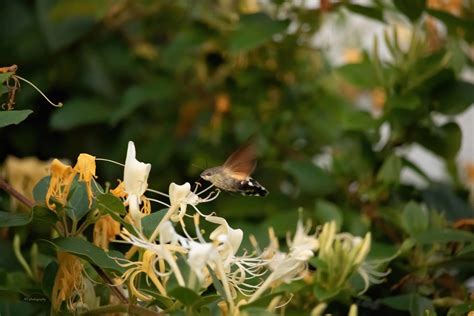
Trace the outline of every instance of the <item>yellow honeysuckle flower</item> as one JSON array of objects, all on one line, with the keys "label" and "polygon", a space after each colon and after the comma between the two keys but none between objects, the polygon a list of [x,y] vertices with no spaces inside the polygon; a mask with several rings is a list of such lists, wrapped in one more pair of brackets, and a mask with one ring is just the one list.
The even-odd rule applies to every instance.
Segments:
[{"label": "yellow honeysuckle flower", "polygon": [[89,208],[92,203],[93,194],[92,189],[92,179],[98,177],[95,175],[96,169],[95,156],[89,155],[90,154],[81,153],[78,157],[77,162],[74,169],[79,175],[79,181],[86,183],[87,192],[89,203]]},{"label": "yellow honeysuckle flower", "polygon": [[59,268],[55,280],[52,292],[52,306],[55,311],[60,309],[62,302],[66,301],[69,310],[74,310],[73,300],[78,297],[75,294],[80,291],[83,285],[83,278],[82,274],[83,266],[79,259],[75,256],[65,252],[58,252],[58,258]]},{"label": "yellow honeysuckle flower", "polygon": [[127,197],[127,193],[125,191],[125,183],[119,180],[119,185],[114,189],[110,190],[110,193],[116,197],[121,198],[125,198]]},{"label": "yellow honeysuckle flower", "polygon": [[115,238],[115,236],[120,234],[120,223],[116,222],[110,215],[105,215],[100,218],[94,225],[94,234],[93,241],[95,245],[103,249],[108,250],[108,247],[111,240]]},{"label": "yellow honeysuckle flower", "polygon": [[76,172],[72,167],[64,164],[60,161],[58,159],[54,159],[51,164],[50,167],[51,178],[49,187],[46,196],[46,203],[49,209],[55,210],[56,206],[49,201],[52,196],[56,200],[63,205],[65,205],[67,201],[67,197],[74,179]]}]

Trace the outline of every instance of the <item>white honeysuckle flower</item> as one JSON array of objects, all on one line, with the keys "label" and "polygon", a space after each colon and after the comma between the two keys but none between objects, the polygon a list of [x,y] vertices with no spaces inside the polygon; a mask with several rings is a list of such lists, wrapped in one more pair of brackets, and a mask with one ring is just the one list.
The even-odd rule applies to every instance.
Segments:
[{"label": "white honeysuckle flower", "polygon": [[292,241],[288,240],[288,244],[290,247],[290,256],[301,261],[306,261],[314,256],[314,252],[318,250],[319,246],[319,242],[315,235],[307,235],[311,227],[309,224],[305,229],[301,220],[298,220],[295,235]]},{"label": "white honeysuckle flower", "polygon": [[272,272],[251,297],[249,303],[259,298],[261,294],[275,282],[282,282],[289,283],[302,277],[302,272],[306,271],[308,267],[308,260],[314,256],[314,252],[319,248],[319,242],[315,235],[308,235],[310,227],[304,228],[301,218],[297,224],[297,229],[292,241],[288,238],[287,242],[290,249],[288,253],[278,251],[278,241],[272,229],[269,230],[270,246],[261,254],[269,258],[267,265]]},{"label": "white honeysuckle flower", "polygon": [[205,280],[205,278],[209,275],[207,269],[208,265],[215,265],[215,261],[218,259],[219,255],[216,248],[212,243],[207,243],[191,242],[189,245],[189,249],[187,261],[189,265],[202,284]]},{"label": "white honeysuckle flower", "polygon": [[243,238],[243,231],[240,229],[234,229],[230,227],[225,219],[221,217],[215,216],[209,216],[205,217],[205,221],[220,225],[210,234],[209,238],[213,241],[218,244],[217,248],[224,262],[224,266],[227,268],[230,262],[237,252],[242,242]]},{"label": "white honeysuckle flower", "polygon": [[147,181],[151,168],[151,164],[141,162],[136,159],[136,152],[134,143],[131,141],[129,141],[128,146],[124,169],[124,190],[129,196],[134,195],[140,198],[146,190],[148,185]]},{"label": "white honeysuckle flower", "polygon": [[168,244],[175,245],[179,244],[183,247],[187,249],[189,248],[189,240],[186,238],[178,234],[175,230],[172,223],[170,221],[166,221],[161,224],[159,232],[160,244]]},{"label": "white honeysuckle flower", "polygon": [[128,207],[129,213],[138,231],[141,231],[141,220],[142,214],[140,210],[140,200],[139,196],[138,196],[134,194],[128,196]]}]

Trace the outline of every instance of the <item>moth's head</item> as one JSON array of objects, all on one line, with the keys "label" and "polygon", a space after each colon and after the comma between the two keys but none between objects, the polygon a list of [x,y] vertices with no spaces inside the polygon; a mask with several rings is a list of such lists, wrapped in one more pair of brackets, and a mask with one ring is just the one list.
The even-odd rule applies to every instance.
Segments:
[{"label": "moth's head", "polygon": [[204,170],[200,175],[204,180],[211,181],[213,177],[217,172],[219,168],[211,168]]}]

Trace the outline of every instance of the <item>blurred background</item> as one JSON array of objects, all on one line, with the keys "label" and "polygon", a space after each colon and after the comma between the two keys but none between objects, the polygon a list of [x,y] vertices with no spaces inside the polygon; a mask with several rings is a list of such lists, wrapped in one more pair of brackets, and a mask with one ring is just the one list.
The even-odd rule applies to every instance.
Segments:
[{"label": "blurred background", "polygon": [[[472,43],[474,32],[472,1],[289,1],[225,0],[181,1],[38,0],[34,1],[4,1],[0,26],[0,59],[3,66],[18,64],[17,74],[35,83],[55,102],[64,102],[63,108],[52,108],[37,92],[24,83],[16,96],[16,109],[31,109],[35,112],[21,125],[3,128],[0,133],[0,162],[4,162],[4,172],[21,187],[35,170],[44,170],[33,161],[28,172],[18,171],[20,161],[8,157],[36,157],[43,161],[56,157],[74,161],[79,153],[85,152],[98,157],[124,162],[128,140],[135,141],[139,161],[152,163],[149,187],[166,192],[170,183],[196,182],[202,169],[221,164],[231,152],[252,135],[256,135],[260,160],[254,177],[272,192],[267,198],[247,198],[225,193],[208,207],[251,232],[266,234],[259,228],[273,225],[280,236],[295,226],[299,207],[318,223],[336,218],[341,229],[360,235],[373,228],[379,242],[393,243],[401,240],[398,224],[400,209],[408,199],[419,201],[455,220],[473,215],[468,197],[474,185],[473,114],[469,109],[473,100]],[[122,169],[109,163],[98,163],[99,182],[109,181],[113,187],[122,176]],[[2,204],[9,203],[4,195]]]}]

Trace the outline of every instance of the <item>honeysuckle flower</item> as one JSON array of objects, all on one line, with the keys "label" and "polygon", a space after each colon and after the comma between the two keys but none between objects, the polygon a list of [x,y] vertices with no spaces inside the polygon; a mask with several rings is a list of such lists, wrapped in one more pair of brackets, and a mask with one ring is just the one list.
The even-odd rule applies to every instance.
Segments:
[{"label": "honeysuckle flower", "polygon": [[311,228],[310,224],[305,227],[300,219],[297,223],[297,228],[294,237],[292,241],[288,238],[287,242],[290,247],[290,255],[294,258],[298,260],[305,261],[309,260],[310,258],[314,256],[314,252],[319,248],[319,242],[315,235],[308,235],[308,233]]},{"label": "honeysuckle flower", "polygon": [[336,226],[335,222],[331,222],[324,225],[319,236],[320,249],[317,257],[330,268],[326,272],[321,269],[316,270],[316,279],[319,284],[326,289],[335,293],[342,288],[353,273],[358,272],[364,280],[365,286],[364,291],[368,288],[371,277],[375,284],[376,278],[386,275],[377,271],[373,271],[365,261],[370,250],[371,238],[370,232],[366,234],[363,238],[346,233],[336,234]]},{"label": "honeysuckle flower", "polygon": [[124,191],[130,196],[135,196],[139,198],[143,195],[146,190],[148,186],[147,180],[151,169],[151,164],[141,162],[136,159],[136,152],[134,143],[131,141],[129,141],[128,146],[124,169]]},{"label": "honeysuckle flower", "polygon": [[[137,236],[133,235],[125,229],[123,229],[120,235],[125,242],[137,247],[137,248],[150,251],[156,254],[157,258],[160,260],[165,260],[168,264],[179,285],[181,286],[185,286],[184,279],[176,261],[174,253],[186,253],[187,249],[176,243],[167,244],[163,243],[157,244],[148,240],[145,236],[141,235]],[[161,225],[167,232],[162,229],[159,230],[165,235],[169,233],[168,224]],[[154,268],[153,272],[157,275],[163,275],[167,273],[164,271],[158,271]],[[123,259],[116,259],[119,261],[125,261],[127,265],[135,262]],[[161,238],[163,242],[166,237],[170,241],[173,239],[168,236]],[[147,274],[150,273],[151,270],[147,270]],[[179,241],[179,237],[174,239]]]},{"label": "honeysuckle flower", "polygon": [[70,166],[64,164],[60,161],[58,159],[54,159],[50,165],[50,169],[51,177],[49,187],[45,198],[46,204],[50,210],[55,210],[57,206],[51,203],[50,199],[53,198],[58,202],[64,206],[67,202],[67,198],[76,173],[76,171]]},{"label": "honeysuckle flower", "polygon": [[66,302],[67,306],[70,311],[74,310],[74,300],[77,294],[83,286],[83,278],[82,273],[83,267],[78,257],[71,254],[63,252],[58,252],[58,262],[59,266],[54,283],[52,291],[52,308],[57,311],[60,309],[62,302]]},{"label": "honeysuckle flower", "polygon": [[188,255],[187,261],[189,265],[202,284],[204,282],[205,278],[209,276],[207,269],[207,265],[214,264],[215,260],[218,260],[219,255],[215,246],[211,243],[207,243],[192,242],[190,245],[190,249]]},{"label": "honeysuckle flower", "polygon": [[111,189],[110,192],[110,193],[116,197],[123,199],[126,198],[127,194],[125,191],[125,184],[124,182],[120,182],[115,189]]},{"label": "honeysuckle flower", "polygon": [[109,242],[114,239],[120,232],[120,223],[116,222],[110,215],[105,215],[98,219],[94,226],[93,237],[93,243],[97,246],[103,249],[108,250]]},{"label": "honeysuckle flower", "polygon": [[96,168],[95,157],[89,154],[81,153],[78,158],[74,170],[79,173],[79,177],[78,181],[85,182],[86,186],[89,203],[89,207],[91,206],[93,197],[92,186],[92,179],[96,177],[95,172],[96,174]]},{"label": "honeysuckle flower", "polygon": [[287,242],[290,248],[288,253],[280,252],[278,249],[278,242],[272,230],[269,230],[270,246],[261,256],[268,257],[268,268],[272,271],[268,277],[251,297],[249,301],[251,302],[257,299],[267,289],[275,283],[283,282],[288,283],[297,279],[299,279],[303,276],[303,272],[307,270],[308,266],[308,260],[314,256],[314,252],[318,249],[319,243],[315,235],[308,235],[310,228],[309,224],[306,228],[302,225],[302,220],[300,219],[297,224],[297,229],[292,241],[289,237]]},{"label": "honeysuckle flower", "polygon": [[217,249],[224,263],[224,267],[227,269],[231,261],[237,252],[240,246],[243,239],[243,231],[240,229],[232,229],[224,218],[215,216],[206,216],[205,219],[207,221],[216,224],[220,225],[210,234],[209,238],[217,245]]}]

